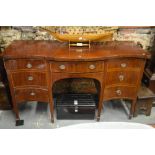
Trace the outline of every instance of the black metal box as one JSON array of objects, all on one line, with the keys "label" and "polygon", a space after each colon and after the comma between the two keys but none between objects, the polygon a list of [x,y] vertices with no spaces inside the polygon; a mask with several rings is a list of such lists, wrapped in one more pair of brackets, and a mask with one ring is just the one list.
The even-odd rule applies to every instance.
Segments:
[{"label": "black metal box", "polygon": [[59,96],[58,96],[56,100],[56,107],[57,115],[57,119],[80,119],[78,120],[82,119],[91,120],[89,119],[94,119],[95,115],[96,104],[93,95],[89,94],[63,94]]}]

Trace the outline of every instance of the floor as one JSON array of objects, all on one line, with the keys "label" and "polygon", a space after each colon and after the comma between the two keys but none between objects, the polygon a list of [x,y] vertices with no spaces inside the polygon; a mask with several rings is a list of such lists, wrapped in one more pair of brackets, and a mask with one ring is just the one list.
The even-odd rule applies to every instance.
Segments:
[{"label": "floor", "polygon": [[[50,115],[49,108],[48,104],[45,103],[29,102],[26,104],[24,104],[19,107],[20,109],[20,113],[21,119],[24,119],[24,125],[22,126],[15,126],[15,117],[13,112],[9,110],[7,111],[0,111],[0,128],[7,129],[46,129],[57,128],[69,125],[77,124],[78,123],[94,122],[97,120],[56,120],[55,118],[55,122],[53,125],[50,121]],[[130,121],[124,109],[119,101],[111,102],[113,101],[109,101],[105,103],[104,109],[102,112],[100,121],[105,122],[134,122],[148,124],[155,124],[155,107],[152,108],[152,111],[151,116],[146,116],[142,114],[137,117],[133,118]]]}]

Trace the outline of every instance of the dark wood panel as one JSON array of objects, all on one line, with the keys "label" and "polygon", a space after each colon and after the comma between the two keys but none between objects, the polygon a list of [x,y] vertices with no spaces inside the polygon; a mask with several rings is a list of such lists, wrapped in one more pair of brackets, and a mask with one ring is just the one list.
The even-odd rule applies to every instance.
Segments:
[{"label": "dark wood panel", "polygon": [[28,70],[29,69],[34,69],[45,70],[46,68],[46,64],[44,60],[40,60],[28,59],[20,59],[16,60],[9,60],[5,62],[5,63],[7,70],[11,70],[24,69]]},{"label": "dark wood panel", "polygon": [[119,69],[134,68],[141,68],[141,67],[144,63],[144,61],[140,59],[131,58],[125,59],[127,58],[123,58],[121,59],[117,59],[109,60],[106,62],[107,66],[108,71],[109,70],[119,68]]},{"label": "dark wood panel", "polygon": [[82,73],[97,72],[103,72],[104,70],[104,62],[100,61],[94,61],[92,62],[68,62],[70,63],[66,62],[52,62],[51,65],[51,71],[54,72],[67,72],[80,73],[84,72]]},{"label": "dark wood panel", "polygon": [[15,72],[11,73],[12,80],[14,87],[27,86],[42,86],[47,87],[47,82],[46,73],[42,72],[37,72],[29,71],[31,72],[25,71],[26,72],[19,71],[21,72]]},{"label": "dark wood panel", "polygon": [[104,91],[104,100],[116,99],[125,98],[130,99],[134,99],[137,95],[136,96],[137,92],[136,87],[132,86],[126,86],[118,85],[116,86],[110,87],[106,87]]},{"label": "dark wood panel", "polygon": [[106,77],[108,78],[105,78],[106,80],[105,84],[107,85],[126,84],[137,85],[137,83],[139,80],[139,76],[141,71],[140,69],[136,70],[132,70],[126,69],[128,70],[120,71],[122,70],[109,71],[106,73]]},{"label": "dark wood panel", "polygon": [[101,72],[98,73],[84,73],[86,74],[80,73],[82,74],[74,73],[62,73],[64,74],[60,73],[51,73],[52,75],[51,74],[52,78],[52,83],[54,83],[59,80],[63,79],[72,78],[86,78],[95,79],[99,81],[102,86],[102,83],[104,79],[102,78],[104,78],[104,74]]},{"label": "dark wood panel", "polygon": [[18,102],[31,101],[36,101],[45,102],[49,102],[48,91],[45,89],[28,88],[27,88],[23,89],[16,89],[15,92],[15,97],[17,102],[20,103]]}]

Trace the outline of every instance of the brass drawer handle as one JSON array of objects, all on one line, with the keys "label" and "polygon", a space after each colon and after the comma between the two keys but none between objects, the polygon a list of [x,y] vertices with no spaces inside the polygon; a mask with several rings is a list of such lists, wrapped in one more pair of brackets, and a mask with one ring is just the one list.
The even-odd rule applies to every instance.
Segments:
[{"label": "brass drawer handle", "polygon": [[34,79],[33,76],[29,76],[28,79],[28,81],[32,81]]},{"label": "brass drawer handle", "polygon": [[124,75],[119,75],[119,80],[122,81],[124,80]]},{"label": "brass drawer handle", "polygon": [[123,68],[124,68],[128,65],[126,63],[122,63],[121,66]]},{"label": "brass drawer handle", "polygon": [[30,63],[28,63],[26,67],[29,69],[32,68],[32,64]]},{"label": "brass drawer handle", "polygon": [[118,89],[117,91],[116,89],[116,94],[119,95],[123,94],[122,93],[120,89]]},{"label": "brass drawer handle", "polygon": [[96,68],[95,65],[91,64],[90,66],[89,64],[89,69],[93,69],[92,70]]},{"label": "brass drawer handle", "polygon": [[64,70],[66,68],[65,65],[61,65],[58,67],[62,70]]},{"label": "brass drawer handle", "polygon": [[30,93],[31,96],[35,96],[36,94],[33,92]]}]

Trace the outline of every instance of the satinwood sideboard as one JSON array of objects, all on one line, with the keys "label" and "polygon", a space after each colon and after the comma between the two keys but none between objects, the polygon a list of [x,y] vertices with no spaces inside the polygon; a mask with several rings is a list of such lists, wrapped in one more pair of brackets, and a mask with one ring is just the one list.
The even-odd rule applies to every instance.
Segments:
[{"label": "satinwood sideboard", "polygon": [[99,122],[100,117],[101,109],[102,111],[104,101],[108,100],[117,99],[130,99],[131,101],[130,117],[132,117],[135,107],[137,97],[137,93],[140,85],[146,60],[151,55],[133,42],[115,41],[92,43],[91,44],[90,48],[86,47],[71,47],[69,48],[67,43],[65,43],[54,41],[15,41],[4,51],[3,58],[4,62],[9,81],[12,98],[13,105],[13,109],[16,115],[16,119],[20,120],[18,108],[17,104],[26,101],[35,101],[48,102],[50,107],[51,117],[52,122],[54,122],[54,115],[53,117],[54,109],[53,96],[52,87],[55,82],[61,79],[72,78],[91,78],[97,80],[99,83],[99,98],[98,109],[96,118]]}]

